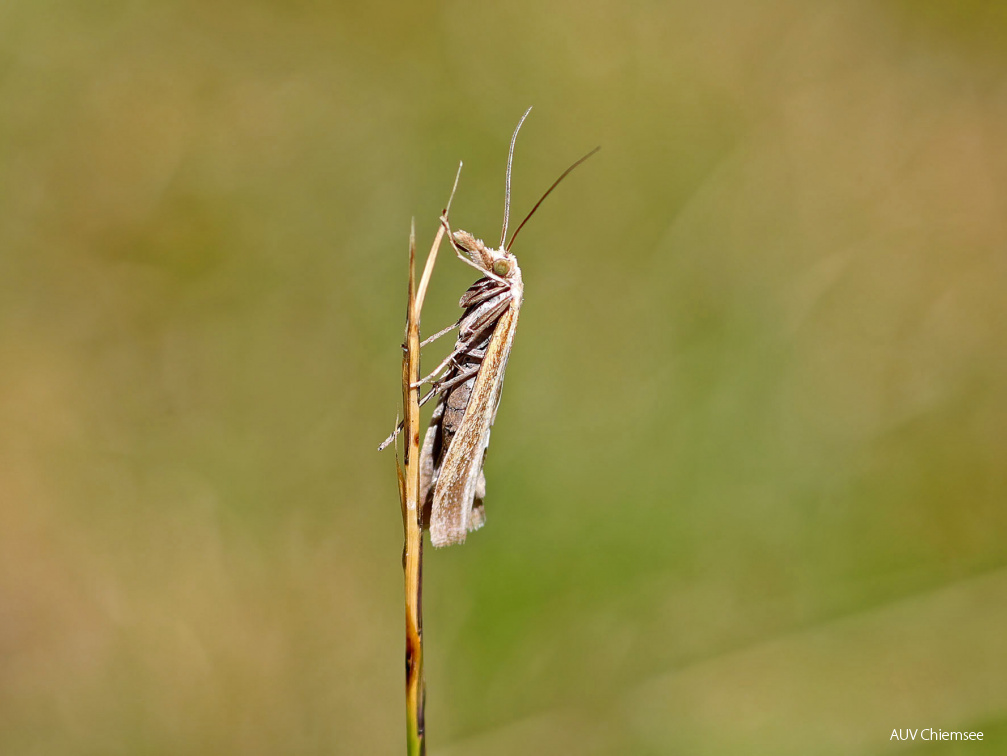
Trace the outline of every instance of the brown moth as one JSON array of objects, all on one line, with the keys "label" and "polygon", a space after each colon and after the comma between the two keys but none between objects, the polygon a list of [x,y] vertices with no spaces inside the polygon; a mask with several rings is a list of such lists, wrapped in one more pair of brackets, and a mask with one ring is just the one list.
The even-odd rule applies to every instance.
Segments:
[{"label": "brown moth", "polygon": [[450,362],[435,388],[440,394],[420,454],[420,501],[433,545],[437,547],[464,542],[467,533],[482,526],[485,521],[483,502],[486,488],[483,463],[498,405],[523,297],[523,281],[516,258],[504,249],[491,249],[467,232],[457,231],[451,235],[452,242],[487,274],[468,289],[458,303],[465,311],[458,325],[459,333]]},{"label": "brown moth", "polygon": [[[424,346],[457,327],[459,332],[452,352],[420,385],[431,382],[432,387],[421,403],[436,395],[437,401],[421,450],[419,502],[423,510],[423,524],[429,529],[432,545],[440,547],[464,542],[468,533],[481,527],[485,521],[484,501],[486,486],[483,465],[502,390],[503,382],[523,299],[523,278],[515,256],[509,251],[518,233],[544,200],[568,173],[601,148],[596,148],[568,168],[542,196],[505,246],[509,213],[511,167],[516,137],[531,108],[520,119],[510,144],[506,174],[504,222],[499,249],[493,249],[466,231],[451,231],[446,214],[441,220],[458,257],[483,274],[458,301],[464,315],[454,324],[422,342]],[[397,430],[381,447],[388,445],[395,437]]]}]

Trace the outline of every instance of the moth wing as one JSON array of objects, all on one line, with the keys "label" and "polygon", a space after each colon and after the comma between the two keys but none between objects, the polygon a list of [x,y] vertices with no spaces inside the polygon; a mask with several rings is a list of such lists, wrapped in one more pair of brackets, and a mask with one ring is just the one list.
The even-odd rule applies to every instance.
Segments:
[{"label": "moth wing", "polygon": [[479,471],[475,492],[472,510],[467,528],[469,532],[479,529],[485,524],[485,511],[483,503],[486,491],[486,482],[483,468],[481,467]]},{"label": "moth wing", "polygon": [[[434,490],[430,521],[430,534],[433,545],[439,547],[464,542],[468,531],[480,527],[485,519],[481,504],[485,491],[485,481],[482,475],[483,459],[489,442],[490,430],[499,402],[507,362],[517,324],[520,300],[516,297],[511,307],[501,316],[492,336],[474,385],[462,424],[452,440],[443,458]],[[478,492],[478,512],[472,513]]]},{"label": "moth wing", "polygon": [[420,477],[418,503],[421,510],[421,522],[426,526],[429,521],[431,504],[430,497],[435,477],[437,450],[444,409],[443,403],[438,402],[432,415],[420,452]]}]

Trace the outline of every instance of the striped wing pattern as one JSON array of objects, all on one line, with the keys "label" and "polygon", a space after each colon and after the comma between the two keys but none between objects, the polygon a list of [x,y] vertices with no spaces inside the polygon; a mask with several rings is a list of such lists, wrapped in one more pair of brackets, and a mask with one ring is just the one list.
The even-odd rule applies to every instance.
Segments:
[{"label": "striped wing pattern", "polygon": [[478,492],[480,499],[484,492],[478,491],[484,455],[489,443],[490,431],[500,398],[506,365],[517,324],[521,297],[515,296],[509,309],[500,316],[476,379],[462,425],[452,440],[443,458],[435,485],[430,521],[430,534],[433,545],[439,547],[464,542],[467,532],[483,525],[482,516],[473,517],[474,501]]}]

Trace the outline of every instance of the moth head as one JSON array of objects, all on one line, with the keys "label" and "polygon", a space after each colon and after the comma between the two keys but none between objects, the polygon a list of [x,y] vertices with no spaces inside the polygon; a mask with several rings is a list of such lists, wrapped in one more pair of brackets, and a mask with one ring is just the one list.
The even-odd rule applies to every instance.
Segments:
[{"label": "moth head", "polygon": [[515,273],[517,269],[517,262],[515,256],[503,249],[493,249],[489,247],[481,240],[474,237],[468,232],[459,230],[453,233],[453,237],[457,246],[466,252],[475,264],[485,271],[503,279],[510,279]]}]

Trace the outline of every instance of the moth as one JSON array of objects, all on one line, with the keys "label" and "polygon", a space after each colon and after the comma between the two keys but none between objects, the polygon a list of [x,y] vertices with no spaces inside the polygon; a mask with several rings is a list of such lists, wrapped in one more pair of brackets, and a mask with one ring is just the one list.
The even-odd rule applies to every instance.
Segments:
[{"label": "moth", "polygon": [[[418,385],[432,385],[421,404],[436,396],[437,400],[421,449],[419,501],[423,511],[423,521],[435,548],[464,542],[468,533],[485,524],[484,500],[486,492],[484,462],[501,395],[505,373],[514,339],[524,292],[522,274],[516,257],[509,251],[516,236],[545,199],[570,172],[601,148],[596,148],[570,166],[540,198],[505,245],[509,217],[511,169],[516,138],[531,107],[520,119],[511,139],[505,179],[505,210],[500,246],[494,249],[464,230],[452,231],[446,213],[442,219],[448,239],[460,259],[480,272],[481,276],[463,295],[458,303],[464,312],[458,321],[422,342],[423,347],[456,328],[459,333],[451,353]],[[385,448],[395,437],[397,430],[379,448]]]}]

